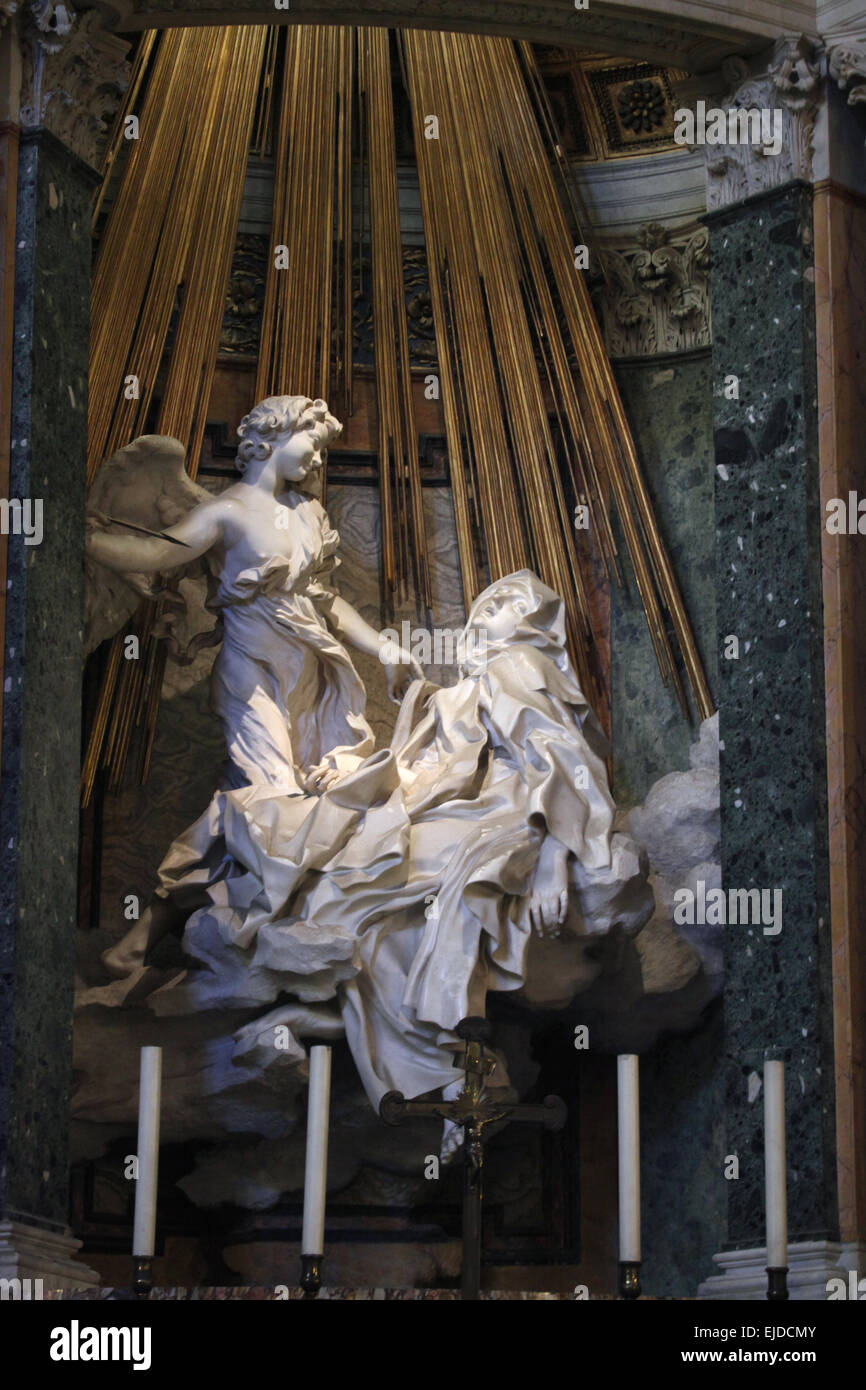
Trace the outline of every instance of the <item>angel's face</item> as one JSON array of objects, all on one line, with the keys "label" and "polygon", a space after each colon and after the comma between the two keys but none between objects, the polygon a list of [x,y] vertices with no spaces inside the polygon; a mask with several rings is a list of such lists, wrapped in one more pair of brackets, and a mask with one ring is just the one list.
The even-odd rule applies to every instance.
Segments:
[{"label": "angel's face", "polygon": [[290,434],[285,436],[277,443],[272,452],[272,460],[278,477],[287,483],[298,483],[307,478],[309,474],[322,466],[322,432],[318,424],[301,422],[300,427]]}]

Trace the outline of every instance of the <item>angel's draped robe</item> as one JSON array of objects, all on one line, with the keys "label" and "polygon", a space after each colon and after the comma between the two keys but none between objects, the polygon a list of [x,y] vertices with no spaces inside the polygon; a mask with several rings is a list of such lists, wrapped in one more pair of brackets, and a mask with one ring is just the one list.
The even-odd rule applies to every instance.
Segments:
[{"label": "angel's draped robe", "polygon": [[339,563],[335,555],[340,538],[317,499],[296,493],[291,507],[283,508],[291,547],[290,555],[263,554],[254,566],[233,569],[226,558],[221,570],[217,592],[207,605],[222,615],[222,641],[211,676],[211,705],[221,719],[228,752],[228,772],[206,811],[172,843],[160,866],[155,909],[168,918],[183,917],[199,905],[209,885],[241,872],[233,862],[220,825],[226,807],[225,788],[240,788],[244,803],[276,793],[292,798],[291,822],[297,830],[311,806],[303,791],[302,779],[329,754],[336,759],[344,752],[360,758],[372,752],[375,740],[364,713],[367,693],[347,652],[329,629],[325,617],[335,594],[322,582]]},{"label": "angel's draped robe", "polygon": [[291,505],[280,509],[286,528],[289,555],[262,555],[255,564],[243,569],[232,568],[230,554],[224,561],[215,598],[208,604],[220,610],[224,635],[212,674],[211,701],[222,722],[236,782],[266,784],[285,792],[301,792],[301,777],[329,755],[345,750],[363,756],[373,751],[374,738],[364,715],[366,700],[365,689],[343,645],[332,634],[325,619],[333,593],[321,582],[335,567],[339,537],[317,499],[295,493]]},{"label": "angel's draped robe", "polygon": [[[404,701],[390,750],[381,750],[314,802],[246,789],[221,794],[212,808],[209,882],[197,881],[210,901],[188,919],[183,946],[204,967],[180,987],[188,1006],[252,1006],[287,996],[318,1009],[325,1000],[340,1013],[357,1068],[373,1105],[391,1088],[415,1097],[454,1081],[453,1053],[461,1048],[454,1030],[462,1016],[484,1013],[487,990],[517,990],[526,983],[531,939],[523,910],[545,835],[551,835],[569,851],[570,905],[562,943],[615,926],[634,931],[645,923],[654,905],[645,865],[629,837],[613,830],[614,813],[594,718],[573,680],[533,646],[517,645],[496,656],[485,670],[441,691],[417,681]],[[174,1012],[167,998],[161,1011]]]}]

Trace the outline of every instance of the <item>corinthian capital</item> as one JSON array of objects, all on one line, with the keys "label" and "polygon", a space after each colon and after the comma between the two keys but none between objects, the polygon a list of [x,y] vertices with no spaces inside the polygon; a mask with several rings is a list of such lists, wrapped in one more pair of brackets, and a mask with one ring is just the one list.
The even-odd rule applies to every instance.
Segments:
[{"label": "corinthian capital", "polygon": [[[728,95],[717,103],[737,137],[706,144],[708,209],[716,209],[796,179],[812,179],[813,135],[822,89],[820,48],[804,35],[778,39],[763,70],[754,73],[744,60],[728,60],[722,70],[729,83]],[[747,113],[762,113],[762,118],[755,117],[753,125],[747,118]]]},{"label": "corinthian capital", "polygon": [[77,14],[71,5],[35,0],[21,8],[22,83],[20,114],[21,126],[46,126],[74,153],[96,168],[100,163],[103,146],[122,94],[129,82],[128,43],[102,30],[100,16],[96,9]]},{"label": "corinthian capital", "polygon": [[827,51],[828,72],[841,90],[849,86],[848,105],[854,105],[866,101],[866,34],[862,37],[829,43]]}]

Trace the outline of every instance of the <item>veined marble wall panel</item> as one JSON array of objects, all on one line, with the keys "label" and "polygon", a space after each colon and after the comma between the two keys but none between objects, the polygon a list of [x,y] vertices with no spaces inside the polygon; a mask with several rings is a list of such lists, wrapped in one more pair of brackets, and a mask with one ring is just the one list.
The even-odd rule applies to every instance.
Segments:
[{"label": "veined marble wall panel", "polygon": [[[724,1078],[719,1059],[724,1050],[721,1009],[712,1004],[696,1030],[659,1042],[641,1057],[641,1114],[642,1136],[644,1287],[666,1297],[692,1297],[698,1281],[712,1271],[712,1254],[725,1237],[726,1195],[717,1156],[723,1152]],[[654,504],[713,692],[717,692],[712,374],[711,353],[708,349],[687,355],[616,364],[616,376]],[[662,684],[642,609],[630,575],[625,593],[611,584],[611,680],[614,794],[620,805],[634,805],[662,775],[689,767],[689,750],[698,730],[683,719],[673,694]]]},{"label": "veined marble wall panel", "polygon": [[[379,577],[381,550],[379,488],[332,484],[328,491],[328,515],[341,534],[341,564],[335,575],[336,588],[376,628],[393,628],[401,635],[401,624],[408,621],[412,635],[428,626],[411,601],[395,605],[392,618],[384,614]],[[434,605],[432,616],[435,629],[451,629],[455,636],[465,623],[453,506],[448,488],[424,488],[423,496]],[[396,707],[386,699],[383,670],[376,658],[352,652],[368,693],[368,716],[380,745],[387,743],[396,718]],[[456,668],[439,663],[424,667],[429,679],[445,686],[457,680]]]},{"label": "veined marble wall panel", "polygon": [[713,1272],[712,1257],[726,1237],[726,1191],[719,1158],[724,1152],[724,1081],[720,1060],[725,1048],[723,1018],[719,1001],[713,1002],[696,1031],[667,1037],[641,1057],[641,1132],[643,1283],[659,1296],[692,1298],[699,1280]]}]

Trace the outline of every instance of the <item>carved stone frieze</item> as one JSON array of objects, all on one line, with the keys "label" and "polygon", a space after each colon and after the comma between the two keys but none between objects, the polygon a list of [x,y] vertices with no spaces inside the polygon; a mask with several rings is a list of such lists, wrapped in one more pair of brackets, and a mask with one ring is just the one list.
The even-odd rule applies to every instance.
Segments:
[{"label": "carved stone frieze", "polygon": [[590,281],[593,298],[602,323],[608,352],[611,357],[642,356],[684,351],[708,345],[711,341],[709,229],[694,225],[673,231],[653,222],[640,229],[636,245],[600,244],[602,268]]},{"label": "carved stone frieze", "polygon": [[776,153],[763,139],[704,145],[707,163],[707,209],[714,210],[797,179],[811,180],[814,130],[822,84],[819,52],[813,42],[804,36],[778,39],[765,72],[752,74],[743,59],[728,59],[721,70],[730,83],[730,94],[717,105],[726,112],[757,111],[768,113],[772,124],[781,121],[781,145]]},{"label": "carved stone frieze", "polygon": [[[256,362],[259,353],[262,309],[265,295],[269,242],[266,236],[243,233],[237,237],[226,295],[225,309],[219,345],[219,357]],[[167,351],[171,347],[175,325],[174,321],[170,329]]]},{"label": "carved stone frieze", "polygon": [[21,10],[22,80],[20,119],[22,126],[46,126],[72,151],[94,167],[99,165],[111,123],[130,78],[129,43],[102,30],[100,13],[93,9],[78,15],[70,4],[57,4],[49,0],[35,0]]}]

